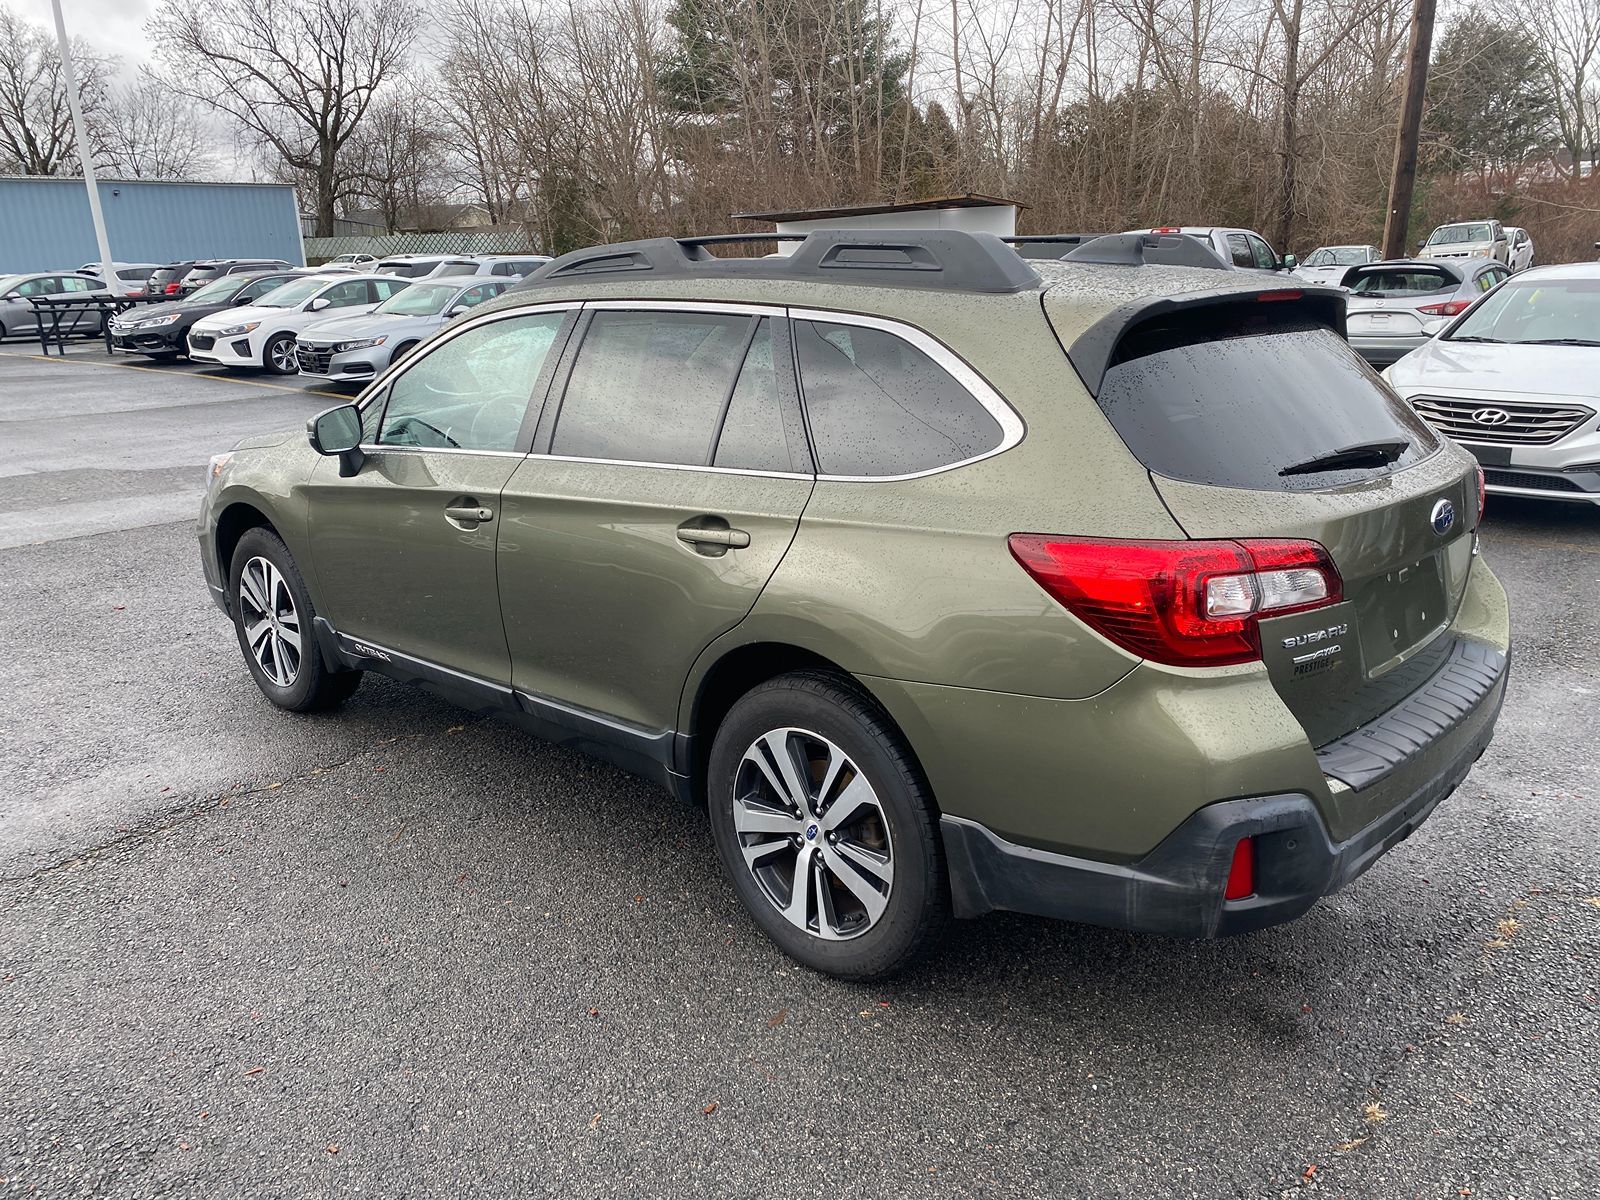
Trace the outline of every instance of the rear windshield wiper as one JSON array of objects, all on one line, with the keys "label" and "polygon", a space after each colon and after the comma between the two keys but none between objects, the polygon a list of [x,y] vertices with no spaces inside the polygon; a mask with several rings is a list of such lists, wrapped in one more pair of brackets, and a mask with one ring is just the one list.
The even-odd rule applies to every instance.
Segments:
[{"label": "rear windshield wiper", "polygon": [[1309,474],[1367,466],[1381,466],[1393,463],[1411,446],[1407,439],[1384,439],[1349,446],[1279,469],[1279,476]]}]

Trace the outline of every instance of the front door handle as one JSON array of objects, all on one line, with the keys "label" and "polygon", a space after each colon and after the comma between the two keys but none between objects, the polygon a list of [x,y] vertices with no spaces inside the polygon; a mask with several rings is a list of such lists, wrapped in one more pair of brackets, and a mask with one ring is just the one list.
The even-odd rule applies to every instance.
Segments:
[{"label": "front door handle", "polygon": [[465,523],[482,523],[491,521],[494,513],[489,508],[471,505],[452,505],[446,507],[444,511],[446,516],[453,521]]},{"label": "front door handle", "polygon": [[677,529],[677,539],[689,544],[728,548],[747,548],[752,540],[748,532],[738,529],[709,527],[682,526]]}]

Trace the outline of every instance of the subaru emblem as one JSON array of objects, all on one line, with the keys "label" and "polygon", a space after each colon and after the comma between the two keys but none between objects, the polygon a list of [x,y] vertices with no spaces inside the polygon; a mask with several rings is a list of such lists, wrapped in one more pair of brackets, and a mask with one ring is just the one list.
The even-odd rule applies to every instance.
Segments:
[{"label": "subaru emblem", "polygon": [[808,841],[815,839],[818,833],[818,825],[814,823],[808,826],[805,835]]},{"label": "subaru emblem", "polygon": [[1454,506],[1449,499],[1440,499],[1433,508],[1430,519],[1432,527],[1436,534],[1443,536],[1453,527],[1456,515]]}]

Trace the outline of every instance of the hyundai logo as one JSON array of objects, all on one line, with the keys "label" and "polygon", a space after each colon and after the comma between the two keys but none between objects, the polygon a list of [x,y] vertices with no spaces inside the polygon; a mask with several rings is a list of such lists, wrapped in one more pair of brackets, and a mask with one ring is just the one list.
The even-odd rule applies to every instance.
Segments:
[{"label": "hyundai logo", "polygon": [[1449,499],[1440,499],[1433,508],[1430,519],[1432,527],[1436,534],[1443,536],[1451,529],[1455,521],[1455,507]]},{"label": "hyundai logo", "polygon": [[1503,409],[1489,407],[1474,411],[1471,415],[1472,420],[1479,424],[1487,426],[1502,426],[1511,420],[1511,415]]}]

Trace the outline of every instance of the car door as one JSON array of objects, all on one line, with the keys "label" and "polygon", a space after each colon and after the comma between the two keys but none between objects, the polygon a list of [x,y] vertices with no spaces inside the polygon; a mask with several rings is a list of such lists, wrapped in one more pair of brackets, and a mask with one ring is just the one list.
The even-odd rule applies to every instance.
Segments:
[{"label": "car door", "polygon": [[[86,301],[95,296],[110,298],[110,290],[104,281],[81,276],[69,275],[60,278],[60,297],[71,300]],[[83,305],[70,313],[62,322],[63,328],[69,327],[78,332],[92,331],[100,328],[103,315],[99,308]]]},{"label": "car door", "polygon": [[577,710],[599,716],[612,734],[658,750],[667,744],[689,668],[706,645],[745,617],[786,552],[813,485],[782,308],[617,301],[589,304],[534,438],[536,452],[518,466],[503,494],[499,584],[518,700],[536,714]]},{"label": "car door", "polygon": [[563,307],[505,314],[461,329],[405,361],[363,405],[363,463],[353,476],[344,477],[337,459],[320,459],[305,490],[308,535],[322,616],[347,640],[393,664],[411,662],[420,672],[456,673],[503,688],[510,683],[510,662],[501,618],[495,559],[501,490],[527,450],[530,405],[548,377],[551,355],[571,318]]}]

